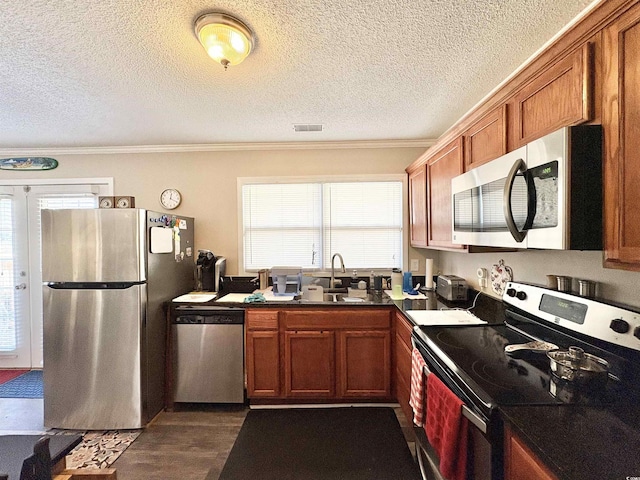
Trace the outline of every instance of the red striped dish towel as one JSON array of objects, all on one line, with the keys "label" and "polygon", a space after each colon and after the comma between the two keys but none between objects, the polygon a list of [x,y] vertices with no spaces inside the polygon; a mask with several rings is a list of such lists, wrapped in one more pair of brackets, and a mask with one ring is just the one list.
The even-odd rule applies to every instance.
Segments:
[{"label": "red striped dish towel", "polygon": [[466,479],[468,420],[461,415],[463,402],[438,378],[434,375],[429,375],[427,379],[427,389],[426,422],[425,429],[428,440],[440,459],[439,470],[447,480],[462,480]]},{"label": "red striped dish towel", "polygon": [[426,388],[425,375],[425,370],[428,372],[425,361],[419,351],[413,347],[412,356],[411,383],[410,399],[409,403],[412,408],[414,416],[413,423],[419,426],[423,426],[425,418],[425,392]]}]

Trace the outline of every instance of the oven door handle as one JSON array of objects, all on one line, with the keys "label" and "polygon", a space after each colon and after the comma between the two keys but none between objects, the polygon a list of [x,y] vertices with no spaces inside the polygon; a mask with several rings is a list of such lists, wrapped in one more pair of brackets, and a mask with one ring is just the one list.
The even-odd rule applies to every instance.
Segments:
[{"label": "oven door handle", "polygon": [[486,434],[487,432],[487,423],[479,416],[471,410],[465,405],[462,405],[462,415],[466,418],[483,433]]},{"label": "oven door handle", "polygon": [[[470,409],[465,405],[463,404],[461,408],[462,410],[462,415],[466,418],[477,428],[483,433],[486,434],[487,432],[487,423],[478,415]],[[423,372],[426,376],[432,374],[427,366],[423,367]]]}]

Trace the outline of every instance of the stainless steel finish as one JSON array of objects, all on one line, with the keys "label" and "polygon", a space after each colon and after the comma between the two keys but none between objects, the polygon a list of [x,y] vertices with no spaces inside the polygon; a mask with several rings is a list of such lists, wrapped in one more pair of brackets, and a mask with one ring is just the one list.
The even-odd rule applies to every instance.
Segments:
[{"label": "stainless steel finish", "polygon": [[134,282],[147,280],[144,261],[145,253],[145,211],[138,209],[70,209],[68,210],[42,210],[42,263],[43,279],[50,282],[106,282],[125,281]]},{"label": "stainless steel finish", "polygon": [[341,273],[346,273],[346,270],[344,264],[343,258],[340,253],[336,253],[332,256],[331,261],[331,271],[330,284],[330,288],[335,288],[336,285],[335,272],[334,262],[336,257],[338,257],[340,261],[341,269]]},{"label": "stainless steel finish", "polygon": [[556,279],[557,290],[561,292],[570,293],[572,288],[572,277],[566,276],[557,276]]},{"label": "stainless steel finish", "polygon": [[232,403],[242,403],[244,399],[244,326],[240,324],[177,324],[172,325],[175,348],[176,367],[175,372],[175,402]]},{"label": "stainless steel finish", "polygon": [[550,368],[553,374],[562,379],[572,382],[581,382],[606,381],[609,369],[609,364],[606,360],[591,354],[585,353],[582,348],[573,346],[566,350],[554,350],[546,353],[550,361]]},{"label": "stainless steel finish", "polygon": [[558,349],[558,346],[554,344],[549,342],[539,341],[532,341],[527,343],[521,344],[515,344],[507,345],[503,348],[506,354],[513,353],[520,351],[547,352],[554,349]]},{"label": "stainless steel finish", "polygon": [[467,300],[467,283],[463,278],[453,275],[439,275],[437,278],[437,294],[450,301],[463,300]]},{"label": "stainless steel finish", "polygon": [[178,225],[179,236],[175,238],[170,253],[150,253],[150,240],[146,233],[153,227],[165,227],[167,220],[166,214],[137,209],[98,209],[94,210],[43,210],[43,224],[44,404],[46,427],[84,430],[141,428],[164,407],[164,370],[167,327],[163,303],[192,289],[194,280],[193,241],[193,219],[182,217]]},{"label": "stainless steel finish", "polygon": [[595,297],[596,289],[596,282],[590,280],[578,279],[578,295],[583,297],[590,298]]},{"label": "stainless steel finish", "polygon": [[[541,287],[515,282],[508,282],[503,297],[503,302],[513,305],[539,318],[543,322],[547,322],[606,342],[640,351],[640,340],[633,335],[636,328],[640,328],[640,313],[589,299]],[[539,309],[544,294],[563,300],[585,306],[586,312],[583,323],[577,323]],[[610,328],[610,321],[616,319],[627,322],[629,326],[627,333],[618,333]],[[512,289],[525,294],[521,300],[516,295],[510,297],[507,292]]]},{"label": "stainless steel finish", "polygon": [[527,232],[518,230],[513,217],[511,197],[515,178],[518,173],[524,173],[526,170],[526,164],[522,159],[518,159],[513,165],[506,178],[504,190],[504,200],[503,198],[505,220],[509,231],[516,242],[522,242],[526,236]]},{"label": "stainless steel finish", "polygon": [[143,426],[142,410],[141,353],[143,324],[145,320],[142,301],[147,285],[135,285],[123,290],[84,290],[43,288],[44,321],[44,426],[49,427],[83,430],[88,428],[95,429],[118,429],[139,428]]}]

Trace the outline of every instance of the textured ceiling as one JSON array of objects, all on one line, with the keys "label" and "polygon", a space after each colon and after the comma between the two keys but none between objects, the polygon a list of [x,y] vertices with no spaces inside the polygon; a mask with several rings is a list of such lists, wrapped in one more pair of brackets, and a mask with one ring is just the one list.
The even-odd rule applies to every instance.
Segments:
[{"label": "textured ceiling", "polygon": [[[406,140],[438,137],[586,7],[592,0],[347,0],[219,0],[99,0],[0,0],[0,149],[23,148],[176,145],[258,142]],[[214,10],[234,14],[254,30],[256,41],[253,52],[244,63],[226,70],[209,58],[194,35],[193,22],[201,14]],[[293,123],[323,123],[323,132],[294,133]]]}]

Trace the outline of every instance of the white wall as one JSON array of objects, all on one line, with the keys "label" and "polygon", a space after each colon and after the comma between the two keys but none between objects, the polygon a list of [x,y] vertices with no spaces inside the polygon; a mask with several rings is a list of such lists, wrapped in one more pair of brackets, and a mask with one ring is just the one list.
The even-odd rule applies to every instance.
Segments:
[{"label": "white wall", "polygon": [[573,289],[577,290],[576,278],[592,280],[598,282],[596,294],[604,299],[633,306],[640,307],[640,273],[613,269],[602,268],[602,252],[528,250],[508,253],[475,253],[469,254],[453,252],[440,252],[437,269],[446,274],[454,274],[464,278],[475,288],[480,289],[476,271],[480,267],[484,267],[490,272],[492,265],[502,259],[513,271],[514,280],[529,283],[546,285],[546,274],[564,275],[573,277]]},{"label": "white wall", "polygon": [[[177,188],[183,195],[182,205],[170,213],[196,218],[195,247],[210,249],[217,255],[223,255],[228,258],[227,270],[229,274],[238,274],[237,177],[372,174],[404,174],[404,168],[424,152],[424,148],[347,148],[342,149],[321,149],[160,153],[48,155],[59,160],[59,167],[49,171],[0,171],[0,185],[3,179],[114,177],[114,194],[136,196],[136,207],[163,211],[159,201],[160,192],[167,187]],[[420,259],[421,272],[425,272],[424,259],[427,252],[410,249],[410,257]],[[344,260],[348,267],[349,258]]]}]

